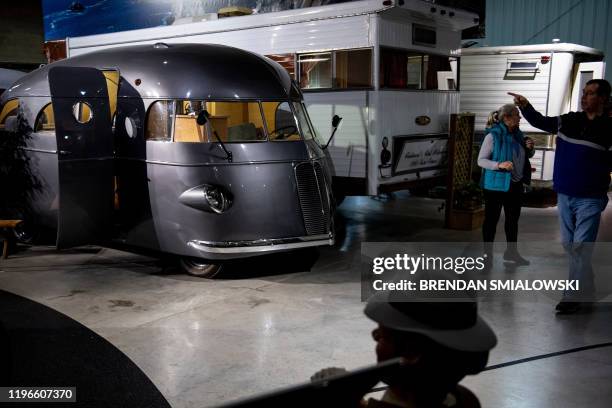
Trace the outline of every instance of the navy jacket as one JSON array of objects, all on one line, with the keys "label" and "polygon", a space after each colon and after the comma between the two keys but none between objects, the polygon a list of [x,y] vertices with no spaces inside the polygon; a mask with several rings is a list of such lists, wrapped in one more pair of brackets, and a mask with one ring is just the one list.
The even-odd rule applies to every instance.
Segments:
[{"label": "navy jacket", "polygon": [[546,117],[537,112],[530,104],[521,110],[522,114],[531,125],[544,131],[557,134],[553,181],[555,190],[560,193],[575,197],[587,197],[594,198],[606,195],[610,184],[610,172],[612,168],[612,153],[610,149],[612,145],[612,118],[605,116],[600,116],[590,121],[584,112],[572,112],[556,117]]}]

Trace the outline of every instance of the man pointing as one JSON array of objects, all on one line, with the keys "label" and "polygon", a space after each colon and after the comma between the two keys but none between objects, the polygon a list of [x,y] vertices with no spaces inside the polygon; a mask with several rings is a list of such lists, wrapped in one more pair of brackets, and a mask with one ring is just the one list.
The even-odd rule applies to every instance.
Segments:
[{"label": "man pointing", "polygon": [[553,181],[555,190],[558,194],[558,208],[562,243],[570,258],[569,279],[578,279],[580,283],[580,294],[565,292],[563,299],[555,308],[560,313],[573,313],[580,309],[582,302],[593,299],[595,290],[591,263],[592,245],[597,236],[601,214],[608,202],[607,192],[610,184],[612,133],[612,120],[605,111],[610,95],[610,85],[606,80],[596,79],[587,82],[581,100],[582,112],[571,112],[557,117],[547,117],[537,112],[524,96],[509,92],[525,119],[533,126],[549,133],[557,134]]}]

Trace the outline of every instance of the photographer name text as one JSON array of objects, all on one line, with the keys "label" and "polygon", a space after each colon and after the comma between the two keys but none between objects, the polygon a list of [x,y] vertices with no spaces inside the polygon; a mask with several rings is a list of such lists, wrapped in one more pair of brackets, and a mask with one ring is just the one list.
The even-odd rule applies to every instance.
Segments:
[{"label": "photographer name text", "polygon": [[579,280],[506,280],[484,279],[471,279],[469,280],[457,279],[450,280],[440,279],[402,280],[390,282],[380,279],[372,281],[372,286],[375,291],[463,291],[467,290],[474,291],[579,291]]}]

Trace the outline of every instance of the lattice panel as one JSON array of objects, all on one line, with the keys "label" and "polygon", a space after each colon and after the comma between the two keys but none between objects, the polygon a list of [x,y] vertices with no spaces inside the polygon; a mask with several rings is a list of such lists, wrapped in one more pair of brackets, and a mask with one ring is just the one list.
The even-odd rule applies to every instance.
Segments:
[{"label": "lattice panel", "polygon": [[448,153],[449,173],[448,171],[447,197],[445,217],[445,224],[447,228],[470,230],[477,228],[481,226],[484,213],[482,209],[466,209],[454,208],[454,199],[456,190],[463,184],[472,180],[472,151],[475,114],[451,114]]},{"label": "lattice panel", "polygon": [[455,145],[448,150],[452,157],[449,157],[449,162],[453,167],[451,171],[452,177],[452,189],[471,180],[472,166],[472,151],[474,124],[475,116],[472,114],[460,114],[451,116],[451,133],[449,143]]}]

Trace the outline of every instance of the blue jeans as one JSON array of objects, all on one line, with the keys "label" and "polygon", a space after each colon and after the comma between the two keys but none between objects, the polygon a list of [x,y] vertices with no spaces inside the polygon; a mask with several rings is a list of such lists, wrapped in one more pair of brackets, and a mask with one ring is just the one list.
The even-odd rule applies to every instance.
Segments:
[{"label": "blue jeans", "polygon": [[602,212],[608,203],[608,197],[590,198],[574,197],[558,193],[558,206],[561,237],[563,246],[569,256],[569,280],[579,280],[580,294],[567,292],[564,295],[564,300],[593,300],[595,289],[593,271],[591,260],[594,244],[596,240]]}]

